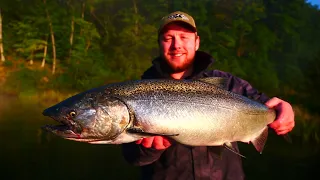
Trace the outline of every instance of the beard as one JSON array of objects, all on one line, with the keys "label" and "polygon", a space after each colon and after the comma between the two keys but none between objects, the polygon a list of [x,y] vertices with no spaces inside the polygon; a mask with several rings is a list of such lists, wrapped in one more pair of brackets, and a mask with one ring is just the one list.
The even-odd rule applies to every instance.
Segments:
[{"label": "beard", "polygon": [[172,73],[179,73],[183,72],[187,70],[193,65],[194,59],[195,58],[191,59],[187,59],[187,61],[186,61],[182,64],[176,64],[167,59],[163,56],[162,57],[163,61],[162,65],[165,70],[169,73],[171,74]]}]

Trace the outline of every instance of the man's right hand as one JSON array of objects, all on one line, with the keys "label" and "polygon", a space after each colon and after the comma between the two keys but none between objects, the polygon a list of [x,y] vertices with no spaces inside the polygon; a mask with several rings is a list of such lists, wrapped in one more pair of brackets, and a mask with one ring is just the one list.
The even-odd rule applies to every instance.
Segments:
[{"label": "man's right hand", "polygon": [[151,147],[155,149],[160,150],[166,149],[171,146],[171,142],[166,138],[162,136],[153,136],[155,137],[143,138],[139,140],[135,142],[137,143],[135,144],[140,144],[146,148],[151,148]]}]

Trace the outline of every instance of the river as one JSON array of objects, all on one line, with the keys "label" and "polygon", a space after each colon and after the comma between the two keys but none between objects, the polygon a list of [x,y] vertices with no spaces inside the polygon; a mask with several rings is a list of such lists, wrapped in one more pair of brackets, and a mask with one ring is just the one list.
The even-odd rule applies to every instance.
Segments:
[{"label": "river", "polygon": [[[52,104],[52,102],[38,102],[33,99],[23,101],[14,96],[1,96],[0,97],[0,140],[1,144],[0,153],[0,163],[1,179],[44,179],[48,180],[59,179],[88,179],[92,180],[97,179],[139,179],[139,170],[125,162],[121,155],[120,147],[116,145],[95,145],[71,141],[60,138],[44,132],[39,128],[45,124],[49,124],[54,122],[50,119],[43,117],[41,113],[44,108]],[[281,137],[270,133],[265,150],[261,155],[255,151],[252,145],[244,144],[240,143],[242,154],[248,158],[243,159],[245,171],[248,179],[256,180],[257,179],[306,179],[312,175],[319,177],[316,166],[320,167],[319,151],[316,151],[316,146],[308,144],[295,143],[294,138],[292,144],[288,143]]]}]

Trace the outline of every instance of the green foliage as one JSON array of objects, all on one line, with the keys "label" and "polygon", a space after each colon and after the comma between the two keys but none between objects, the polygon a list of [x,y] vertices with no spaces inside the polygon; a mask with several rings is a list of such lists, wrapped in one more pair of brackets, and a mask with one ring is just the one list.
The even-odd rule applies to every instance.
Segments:
[{"label": "green foliage", "polygon": [[23,65],[20,69],[14,72],[9,73],[4,86],[5,88],[4,92],[5,91],[9,92],[13,92],[20,95],[25,94],[23,95],[36,93],[40,89],[42,88],[42,83],[40,78],[44,76],[47,72],[39,70],[32,70],[28,68],[24,68]]},{"label": "green foliage", "polygon": [[[184,0],[176,0],[172,1],[162,0],[143,1],[139,0],[85,0],[47,1],[45,5],[43,0],[14,0],[6,2],[1,1],[3,20],[3,40],[6,56],[12,57],[4,63],[4,68],[12,70],[7,81],[7,86],[14,91],[27,91],[32,92],[50,88],[59,90],[70,89],[77,91],[90,88],[110,82],[132,79],[139,79],[141,75],[151,64],[152,58],[158,55],[157,33],[158,23],[161,17],[172,11],[179,10],[189,13],[195,18],[201,43],[200,49],[213,55],[216,62],[211,68],[215,68],[227,71],[248,81],[255,87],[271,96],[278,96],[297,104],[303,104],[310,111],[317,113],[319,106],[318,100],[320,96],[318,92],[320,73],[320,13],[318,8],[309,5],[303,0],[280,1],[272,0],[242,0],[238,1],[230,0]],[[57,59],[57,74],[51,76],[49,72],[52,66],[53,51],[48,19],[46,15],[46,9],[50,17],[54,33]],[[34,63],[31,68],[14,60],[22,58],[28,60],[33,59]],[[43,58],[45,48],[47,48],[46,64],[44,68],[39,68]],[[49,81],[45,83],[41,82],[42,77],[48,77]],[[320,131],[314,127],[312,131]]]},{"label": "green foliage", "polygon": [[91,52],[87,54],[83,51],[83,46],[80,46],[82,51],[77,51],[77,46],[75,46],[70,62],[67,66],[63,67],[64,73],[59,76],[56,83],[59,87],[61,84],[61,88],[65,88],[77,90],[78,89],[85,89],[89,87],[94,87],[102,84],[107,81],[108,77],[111,73],[110,70],[106,67],[104,62],[99,60],[104,58],[100,52]]}]

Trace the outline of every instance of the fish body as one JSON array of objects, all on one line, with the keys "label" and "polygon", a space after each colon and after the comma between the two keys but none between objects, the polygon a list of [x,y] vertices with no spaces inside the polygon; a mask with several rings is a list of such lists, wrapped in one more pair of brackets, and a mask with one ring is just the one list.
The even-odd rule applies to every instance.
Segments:
[{"label": "fish body", "polygon": [[167,136],[182,144],[193,146],[219,146],[233,142],[238,141],[247,143],[252,142],[256,149],[261,152],[265,143],[268,133],[268,125],[275,120],[275,111],[261,103],[227,90],[226,87],[226,79],[222,78],[206,78],[198,80],[178,80],[156,79],[129,81],[118,83],[109,84],[101,87],[89,90],[69,98],[43,111],[44,116],[49,116],[63,124],[62,126],[45,126],[45,129],[50,131],[57,135],[67,139],[86,142],[95,143],[118,144],[132,142],[144,137],[159,135]]}]

